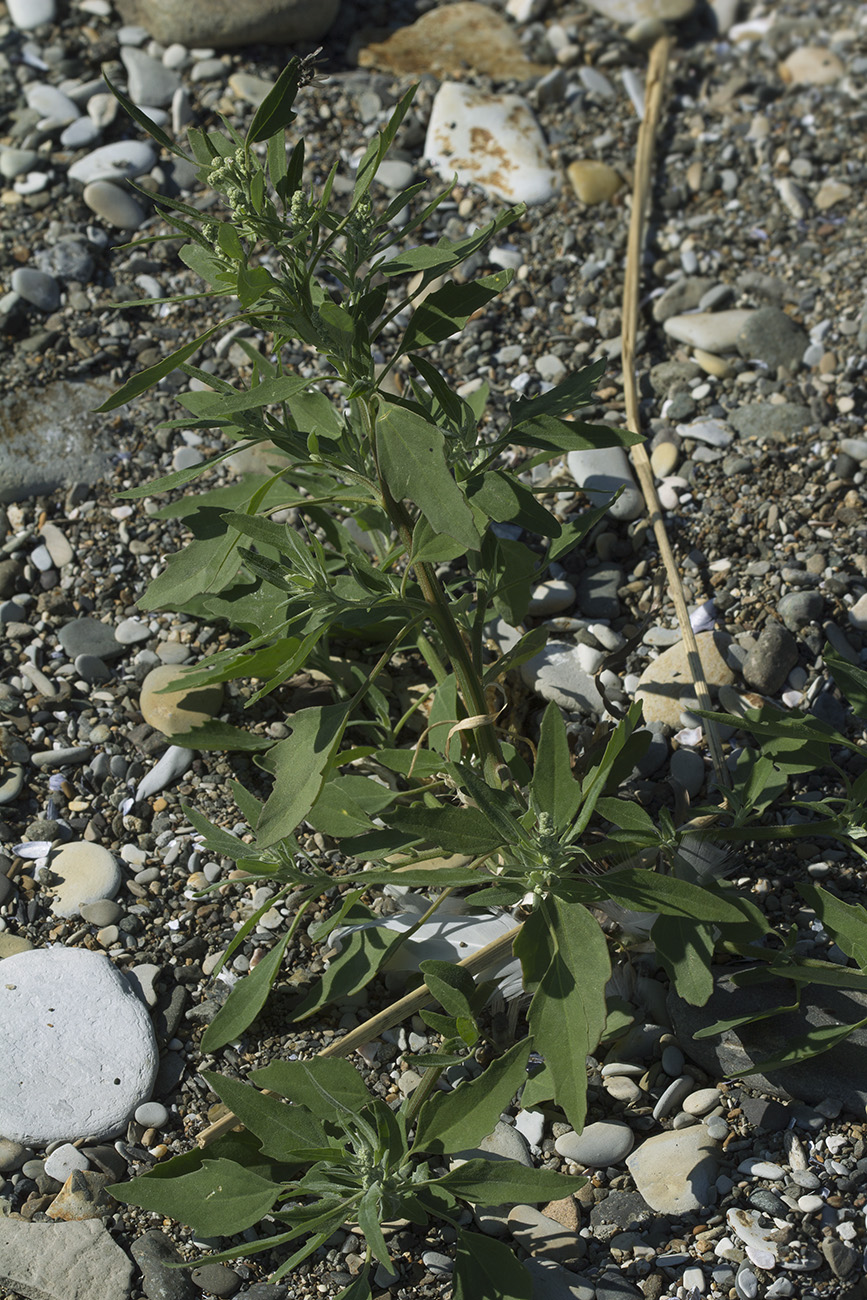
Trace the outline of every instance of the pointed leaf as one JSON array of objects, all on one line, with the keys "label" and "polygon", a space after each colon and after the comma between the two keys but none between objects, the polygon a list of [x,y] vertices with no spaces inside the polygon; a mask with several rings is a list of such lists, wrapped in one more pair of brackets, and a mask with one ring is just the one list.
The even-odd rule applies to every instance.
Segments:
[{"label": "pointed leaf", "polygon": [[656,912],[682,917],[689,921],[742,924],[746,918],[744,912],[738,907],[736,896],[723,897],[719,887],[712,889],[670,876],[665,876],[645,868],[614,869],[606,874],[603,888],[611,898],[622,906],[637,911]]},{"label": "pointed leaf", "polygon": [[855,961],[862,971],[867,970],[867,915],[862,904],[848,904],[822,888],[808,882],[798,885],[799,892],[814,909],[819,920],[834,936],[843,951]]},{"label": "pointed leaf", "polygon": [[481,543],[468,505],[446,463],[444,438],[439,429],[415,413],[393,404],[387,404],[381,409],[376,422],[377,451],[380,470],[394,496],[399,500],[408,499],[419,508],[436,531],[444,533],[462,543],[466,549],[477,549]]},{"label": "pointed leaf", "polygon": [[433,1097],[423,1104],[419,1113],[412,1151],[440,1154],[475,1148],[495,1127],[500,1114],[510,1102],[525,1080],[527,1063],[532,1044],[531,1039],[523,1039],[490,1064],[481,1075],[446,1094]]},{"label": "pointed leaf", "polygon": [[583,1129],[586,1113],[587,1074],[584,1065],[586,1056],[594,1051],[605,1029],[606,1013],[605,987],[612,971],[606,939],[597,920],[582,905],[565,903],[549,896],[542,905],[555,948],[554,955],[531,1003],[528,1018],[537,1051],[545,1058],[546,1068],[553,1081],[555,1099],[577,1132]]},{"label": "pointed leaf", "polygon": [[530,1168],[509,1159],[495,1160],[471,1159],[436,1180],[438,1186],[443,1187],[457,1198],[488,1206],[521,1203],[536,1203],[562,1199],[573,1194],[586,1184],[587,1179],[581,1176],[568,1176],[548,1169]]},{"label": "pointed leaf", "polygon": [[867,672],[859,666],[848,663],[827,644],[823,652],[824,661],[836,684],[859,719],[867,722]]},{"label": "pointed leaf", "polygon": [[419,807],[390,809],[384,813],[383,819],[388,826],[429,843],[447,853],[462,853],[473,857],[492,852],[503,845],[504,839],[495,832],[488,821],[478,809],[454,807],[443,805],[438,808]]},{"label": "pointed leaf", "polygon": [[[230,322],[222,321],[152,366],[134,376],[97,408],[95,412],[102,413],[114,410],[151,388],[195,354],[205,341],[218,331],[224,328]],[[153,484],[148,487],[153,491]],[[202,467],[197,467],[200,473]]]},{"label": "pointed leaf", "polygon": [[207,1237],[232,1236],[257,1223],[273,1209],[281,1190],[279,1186],[230,1159],[205,1160],[198,1170],[170,1179],[152,1179],[145,1175],[128,1183],[116,1184],[110,1189],[115,1198],[188,1225],[199,1235]]},{"label": "pointed leaf", "polygon": [[404,935],[384,926],[370,926],[356,931],[343,940],[340,953],[332,958],[327,968],[312,990],[295,1009],[293,1016],[294,1021],[304,1020],[322,1007],[334,1003],[338,1004],[353,996],[365,987],[403,941]]},{"label": "pointed leaf", "polygon": [[572,822],[581,800],[581,789],[572,772],[569,746],[562,714],[554,703],[549,703],[543,716],[532,781],[530,789],[534,806],[552,817],[555,832],[562,831]]},{"label": "pointed leaf", "polygon": [[204,1033],[201,1042],[201,1051],[206,1054],[215,1052],[225,1045],[238,1039],[256,1018],[264,1005],[279,971],[290,937],[288,931],[261,961],[251,971],[233,986],[226,1001]]},{"label": "pointed leaf", "polygon": [[302,60],[294,56],[281,72],[272,88],[256,110],[247,132],[247,146],[282,132],[295,118],[295,114],[292,110],[300,83]]},{"label": "pointed leaf", "polygon": [[470,1020],[474,1019],[473,1001],[476,990],[472,975],[465,969],[453,963],[432,959],[420,962],[420,969],[425,978],[426,985],[432,995],[443,1009],[452,1017],[464,1017]]},{"label": "pointed leaf", "polygon": [[496,681],[507,672],[515,668],[532,657],[548,643],[548,628],[540,626],[523,635],[518,642],[485,670],[483,681],[486,686]]},{"label": "pointed leaf", "polygon": [[757,1062],[750,1066],[738,1071],[729,1072],[725,1077],[732,1078],[755,1073],[767,1073],[788,1066],[796,1065],[824,1053],[843,1041],[856,1031],[867,1026],[867,1016],[860,1021],[842,1026],[834,1025],[817,1027],[800,1037],[792,1041],[786,1051],[775,1057]]},{"label": "pointed leaf", "polygon": [[251,1073],[250,1077],[257,1087],[266,1088],[304,1108],[321,1120],[331,1122],[342,1120],[347,1114],[359,1112],[371,1101],[371,1097],[358,1070],[349,1061],[338,1058],[317,1057],[313,1060],[301,1061],[274,1060],[267,1066]]},{"label": "pointed leaf", "polygon": [[572,413],[576,408],[592,401],[593,392],[609,364],[605,357],[568,376],[548,392],[531,398],[520,398],[510,405],[512,432],[518,431],[527,421],[543,416],[561,417]]},{"label": "pointed leaf", "polygon": [[466,483],[468,498],[471,504],[482,509],[489,518],[501,523],[508,522],[518,525],[532,533],[551,538],[558,538],[562,532],[561,524],[536,498],[530,490],[514,476],[504,471],[490,470],[483,474],[470,476]]},{"label": "pointed leaf", "polygon": [[532,1278],[508,1246],[490,1237],[458,1229],[458,1235],[454,1281],[453,1300],[534,1300],[534,1287]]},{"label": "pointed leaf", "polygon": [[261,847],[268,847],[287,835],[291,835],[316,802],[325,778],[325,773],[340,744],[349,712],[349,704],[343,703],[302,709],[291,718],[292,734],[288,739],[278,742],[270,751],[268,764],[275,777],[274,789],[265,804],[256,827],[257,841]]},{"label": "pointed leaf", "polygon": [[463,329],[470,317],[505,289],[512,280],[514,271],[502,270],[464,284],[449,282],[427,296],[416,308],[407,326],[398,352],[404,353],[414,348],[430,346]]},{"label": "pointed leaf", "polygon": [[202,1076],[220,1099],[259,1140],[265,1154],[290,1164],[305,1162],[312,1157],[308,1153],[327,1149],[331,1144],[325,1131],[312,1113],[301,1104],[290,1105],[285,1101],[266,1095],[250,1084],[210,1071],[202,1071]]},{"label": "pointed leaf", "polygon": [[660,915],[652,927],[651,936],[658,957],[672,981],[679,996],[694,1006],[704,1006],[713,992],[714,983],[711,968],[714,952],[714,941],[712,927],[685,920],[681,917]]}]

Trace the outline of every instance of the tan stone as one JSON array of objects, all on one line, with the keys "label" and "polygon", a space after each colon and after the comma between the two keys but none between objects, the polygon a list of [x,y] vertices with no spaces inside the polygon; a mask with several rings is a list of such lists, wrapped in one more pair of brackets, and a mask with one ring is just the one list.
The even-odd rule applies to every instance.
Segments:
[{"label": "tan stone", "polygon": [[181,671],[177,665],[166,664],[153,669],[146,677],[142,685],[139,705],[142,715],[147,723],[168,737],[183,736],[214,717],[219,710],[223,699],[223,684],[187,688],[168,694],[159,694],[165,687],[182,678]]},{"label": "tan stone", "polygon": [[568,176],[576,195],[580,201],[590,206],[596,205],[610,200],[624,185],[623,179],[615,169],[606,163],[588,159],[580,159],[570,164],[567,170]]},{"label": "tan stone", "polygon": [[465,79],[471,71],[488,76],[495,80],[521,80],[540,75],[549,70],[547,66],[531,62],[525,57],[514,29],[498,12],[472,0],[463,0],[428,12],[410,26],[398,29],[380,43],[369,44],[358,53],[359,66],[415,75],[430,73],[441,79],[456,77]]},{"label": "tan stone", "polygon": [[693,351],[693,358],[705,373],[720,378],[729,378],[733,372],[732,367],[724,358],[696,347]]},{"label": "tan stone", "polygon": [[687,18],[695,10],[695,0],[586,0],[590,7],[601,13],[608,19],[625,25],[629,25],[648,20],[675,22]]},{"label": "tan stone", "polygon": [[23,936],[11,934],[6,931],[0,934],[0,960],[5,958],[14,956],[22,952],[33,950],[33,944]]},{"label": "tan stone", "polygon": [[815,46],[803,46],[794,50],[779,66],[779,75],[788,84],[825,85],[833,83],[843,75],[845,69],[840,59],[831,51],[823,47]]},{"label": "tan stone", "polygon": [[842,202],[851,197],[852,191],[850,186],[842,182],[832,179],[826,179],[820,186],[813,199],[815,207],[820,211],[826,211],[836,204]]},{"label": "tan stone", "polygon": [[[682,640],[666,650],[646,668],[639,681],[635,697],[643,702],[644,722],[660,721],[676,729],[681,726],[681,697],[694,698],[695,694],[684,645]],[[720,686],[734,681],[734,674],[725,661],[723,653],[731,638],[720,632],[707,632],[696,636],[700,658],[709,686]]]},{"label": "tan stone", "polygon": [[565,1228],[573,1232],[578,1233],[580,1226],[580,1217],[578,1203],[573,1196],[568,1196],[562,1199],[548,1203],[542,1207],[542,1214],[560,1224]]},{"label": "tan stone", "polygon": [[658,444],[650,454],[651,467],[655,476],[660,479],[672,474],[677,467],[680,457],[680,452],[674,443],[665,441]]},{"label": "tan stone", "polygon": [[117,1208],[117,1201],[104,1189],[116,1181],[111,1175],[89,1170],[74,1170],[46,1211],[47,1216],[55,1220],[67,1221],[79,1221],[109,1217]]}]

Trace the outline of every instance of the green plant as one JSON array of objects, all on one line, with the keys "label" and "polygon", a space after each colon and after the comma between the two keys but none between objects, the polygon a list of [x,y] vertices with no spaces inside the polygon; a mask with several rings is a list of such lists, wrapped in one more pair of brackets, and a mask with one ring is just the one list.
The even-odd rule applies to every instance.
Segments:
[{"label": "green plant", "polygon": [[[212,722],[177,740],[198,748],[249,748],[274,784],[264,803],[236,782],[236,801],[252,832],[244,841],[185,808],[206,847],[279,888],[265,908],[291,893],[298,909],[286,934],[232,993],[203,1036],[204,1053],[237,1039],[259,1013],[308,906],[340,884],[339,908],[312,936],[323,942],[338,924],[376,919],[363,900],[368,889],[391,882],[426,889],[432,913],[449,893],[462,891],[466,907],[511,907],[522,926],[514,945],[530,1000],[527,1023],[544,1067],[524,1083],[529,1038],[513,1046],[483,1074],[499,1103],[485,1111],[486,1084],[436,1092],[437,1065],[426,1067],[417,1115],[412,1100],[396,1114],[368,1096],[349,1065],[305,1064],[292,1071],[294,1107],[268,1099],[248,1085],[208,1075],[212,1087],[243,1120],[249,1132],[221,1139],[210,1159],[196,1152],[172,1161],[115,1194],[227,1236],[269,1214],[292,1225],[284,1241],[311,1238],[282,1268],[302,1258],[348,1216],[356,1214],[373,1257],[384,1257],[375,1215],[414,1205],[447,1218],[457,1198],[492,1197],[491,1170],[418,1177],[437,1131],[443,1156],[487,1131],[520,1085],[524,1107],[553,1101],[579,1131],[586,1115],[585,1055],[624,1029],[623,1007],[606,1005],[610,946],[593,909],[606,900],[657,916],[651,933],[661,959],[684,995],[701,1005],[711,991],[710,963],[719,941],[749,952],[770,930],[759,911],[723,881],[700,882],[676,854],[686,829],[654,820],[616,792],[649,743],[636,705],[585,754],[574,756],[560,711],[549,705],[534,743],[516,743],[498,729],[495,699],[511,671],[544,646],[546,630],[534,627],[497,658],[488,649],[487,626],[497,616],[516,626],[526,617],[533,584],[551,562],[575,548],[604,511],[596,509],[562,525],[524,480],[524,471],[573,449],[636,442],[638,435],[569,418],[589,401],[601,364],[571,375],[545,394],[512,401],[504,428],[485,419],[486,389],[462,398],[426,352],[453,336],[509,286],[509,271],[462,279],[459,267],[524,210],[518,206],[464,238],[406,245],[450,191],[422,203],[423,181],[378,210],[369,192],[412,100],[410,90],[362,158],[351,195],[342,206],[332,195],[336,165],[317,194],[305,188],[303,139],[287,155],[285,132],[308,67],[295,58],[256,113],[247,134],[191,129],[188,137],[200,177],[227,200],[225,220],[164,196],[155,199],[165,218],[188,238],[180,257],[233,313],[128,383],[100,409],[112,409],[136,397],[177,367],[200,386],[178,398],[189,415],[168,425],[220,431],[230,445],[206,461],[126,494],[133,497],[181,488],[241,448],[267,443],[273,471],[185,498],[161,512],[185,519],[194,538],[151,584],[141,605],[226,621],[248,639],[181,673],[179,686],[258,678],[252,705],[307,665],[329,673],[335,699],[290,716],[291,735],[268,748],[242,728]],[[357,931],[295,1014],[308,1015],[363,988],[408,937],[374,924]],[[462,1236],[455,1295],[524,1296],[526,1282],[506,1280],[500,1245]],[[245,323],[268,347],[240,340],[253,368],[249,387],[236,387],[190,364],[201,343],[232,323]],[[456,1011],[440,984],[442,1057],[472,1038],[472,998]],[[400,713],[383,675],[398,651],[416,667],[423,691]],[[337,840],[347,865],[337,874],[307,856],[296,835],[302,823]],[[286,364],[289,344],[307,346],[323,364],[308,377]],[[116,90],[125,109],[168,150],[183,151]],[[364,654],[336,665],[331,649],[361,636]],[[663,873],[635,863],[649,847],[676,869]],[[261,911],[243,925],[226,957],[254,928]],[[386,381],[399,371],[407,384],[397,396]],[[472,1101],[472,1124],[450,1124]],[[528,540],[514,540],[499,524],[517,525]],[[404,733],[414,717],[421,734],[409,744]],[[328,1081],[347,1080],[342,1100]],[[363,1279],[345,1294],[367,1296]],[[273,1083],[281,1066],[255,1076]],[[549,1185],[526,1176],[525,1189]]]}]

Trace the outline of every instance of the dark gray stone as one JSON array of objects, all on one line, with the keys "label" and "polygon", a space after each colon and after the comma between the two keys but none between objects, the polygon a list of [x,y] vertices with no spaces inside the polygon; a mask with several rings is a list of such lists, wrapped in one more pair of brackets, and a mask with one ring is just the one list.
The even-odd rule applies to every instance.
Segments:
[{"label": "dark gray stone", "polygon": [[85,284],[90,280],[94,265],[94,259],[86,243],[78,239],[62,239],[50,249],[41,251],[35,258],[37,264],[42,271],[62,281],[75,281]]},{"label": "dark gray stone", "polygon": [[208,1263],[192,1271],[191,1277],[194,1284],[202,1291],[220,1298],[234,1296],[242,1285],[242,1279],[235,1271],[222,1264],[216,1263]]},{"label": "dark gray stone", "polygon": [[185,0],[122,0],[117,7],[126,23],[144,26],[154,38],[164,44],[178,42],[190,47],[228,48],[245,46],[258,42],[269,44],[291,44],[316,40],[329,30],[338,12],[339,0],[322,0],[314,6],[297,0],[209,0],[204,8]]},{"label": "dark gray stone", "polygon": [[774,1100],[763,1098],[755,1098],[747,1096],[742,1098],[740,1103],[741,1109],[749,1124],[755,1128],[770,1132],[777,1132],[785,1130],[788,1126],[792,1117],[791,1109]]},{"label": "dark gray stone", "polygon": [[172,1241],[159,1230],[150,1230],[131,1244],[131,1253],[143,1275],[142,1287],[148,1300],[198,1300],[198,1293],[187,1272],[179,1269],[169,1269],[167,1265],[182,1262],[182,1257]]},{"label": "dark gray stone", "polygon": [[792,985],[779,979],[736,989],[725,968],[715,968],[715,990],[706,1006],[692,1007],[670,990],[667,1001],[673,1031],[687,1055],[716,1079],[745,1068],[756,1067],[743,1081],[747,1086],[783,1100],[813,1103],[832,1098],[857,1115],[863,1115],[867,1097],[867,1029],[856,1030],[846,1040],[818,1057],[763,1074],[760,1061],[783,1053],[810,1028],[853,1023],[867,1016],[867,995],[828,987],[805,986],[799,1012],[789,1012],[729,1031],[714,1039],[695,1039],[698,1030],[718,1020],[728,1020],[749,1014],[761,1014],[791,1001]]},{"label": "dark gray stone", "polygon": [[765,363],[772,372],[782,366],[793,372],[798,368],[809,343],[808,336],[788,315],[777,307],[769,306],[758,309],[746,322],[737,337],[737,346],[741,356],[749,360],[757,359]]},{"label": "dark gray stone", "polygon": [[63,625],[58,634],[58,638],[64,651],[69,658],[74,660],[80,655],[91,655],[106,661],[123,654],[127,648],[117,641],[112,627],[93,618],[80,618]]},{"label": "dark gray stone", "polygon": [[726,420],[742,438],[760,438],[778,434],[789,436],[801,433],[815,421],[807,407],[797,403],[785,403],[777,404],[758,402],[727,413]]},{"label": "dark gray stone", "polygon": [[621,1230],[637,1231],[650,1222],[656,1216],[639,1192],[612,1191],[606,1198],[593,1206],[590,1213],[590,1225],[594,1228],[604,1225],[615,1225]]},{"label": "dark gray stone", "polygon": [[824,607],[823,597],[820,593],[812,591],[791,591],[781,598],[777,605],[777,611],[789,632],[796,632],[811,623],[821,619]]},{"label": "dark gray stone", "polygon": [[54,277],[40,270],[25,267],[12,271],[11,282],[12,289],[32,305],[45,312],[55,311],[60,306],[60,289]]},{"label": "dark gray stone", "polygon": [[633,1284],[620,1274],[606,1273],[596,1280],[596,1300],[632,1300],[633,1296],[639,1300],[643,1300],[643,1293]]},{"label": "dark gray stone", "polygon": [[623,570],[619,566],[611,565],[602,565],[595,569],[587,570],[580,576],[577,585],[577,604],[583,616],[604,619],[610,619],[618,617],[620,613],[620,603],[617,593],[624,580]]},{"label": "dark gray stone", "polygon": [[288,1285],[281,1283],[269,1283],[264,1282],[255,1284],[243,1292],[243,1300],[287,1300],[289,1292]]},{"label": "dark gray stone", "polygon": [[744,663],[743,676],[748,685],[765,694],[773,694],[783,686],[789,673],[798,661],[798,649],[794,637],[786,627],[776,622],[769,622],[762,631],[756,644],[750,650]]}]

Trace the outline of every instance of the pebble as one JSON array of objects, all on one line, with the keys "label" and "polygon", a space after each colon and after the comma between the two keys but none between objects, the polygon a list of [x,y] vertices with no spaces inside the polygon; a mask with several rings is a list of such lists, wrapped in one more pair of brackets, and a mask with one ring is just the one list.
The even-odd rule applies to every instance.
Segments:
[{"label": "pebble", "polygon": [[843,76],[845,69],[839,57],[827,48],[810,45],[802,45],[795,48],[780,65],[779,72],[784,81],[796,85],[822,86],[832,84]]},{"label": "pebble", "polygon": [[153,58],[142,50],[131,46],[123,46],[120,51],[120,56],[128,75],[128,96],[138,106],[162,107],[171,103],[173,95],[181,86],[180,74],[176,70],[166,67],[160,60]]},{"label": "pebble", "polygon": [[545,647],[519,667],[521,675],[526,685],[547,700],[551,700],[569,712],[599,713],[603,707],[602,700],[593,678],[582,666],[575,645],[555,640],[548,642]]},{"label": "pebble", "polygon": [[532,1205],[517,1205],[512,1208],[508,1216],[508,1226],[512,1237],[531,1255],[538,1254],[557,1263],[572,1264],[582,1259],[587,1253],[586,1241],[575,1232],[564,1229],[560,1223],[544,1214]]},{"label": "pebble", "polygon": [[60,917],[71,917],[77,915],[82,904],[92,904],[99,900],[112,899],[121,885],[121,872],[113,855],[101,846],[83,841],[73,841],[61,846],[51,858],[50,869],[55,882],[53,889],[52,913]]},{"label": "pebble", "polygon": [[697,440],[715,447],[725,448],[732,442],[734,436],[730,427],[723,421],[715,419],[705,419],[686,424],[678,424],[677,432],[681,438]]},{"label": "pebble", "polygon": [[709,1087],[694,1091],[685,1098],[682,1104],[683,1110],[688,1114],[695,1116],[703,1116],[721,1104],[722,1093],[716,1088]]},{"label": "pebble", "polygon": [[149,1015],[108,958],[85,949],[55,948],[25,952],[4,959],[0,998],[0,1134],[26,1144],[72,1141],[87,1135],[97,1139],[113,1137],[122,1130],[137,1105],[151,1093],[159,1059]]},{"label": "pebble", "polygon": [[736,351],[738,337],[752,314],[749,309],[729,309],[716,312],[701,312],[671,317],[664,322],[663,328],[672,338],[702,350],[706,353],[716,354]]},{"label": "pebble", "polygon": [[7,0],[7,6],[8,14],[14,26],[20,30],[30,30],[55,21],[56,9],[55,0]]},{"label": "pebble", "polygon": [[673,473],[679,463],[681,456],[680,450],[674,443],[665,441],[658,444],[653,449],[650,456],[653,473],[658,479],[662,479]]},{"label": "pebble", "polygon": [[627,1166],[641,1195],[651,1208],[661,1214],[681,1215],[695,1211],[711,1203],[713,1184],[717,1176],[717,1146],[711,1139],[705,1126],[670,1131],[646,1138],[627,1160]]},{"label": "pebble", "polygon": [[591,159],[580,159],[571,163],[567,169],[567,174],[575,194],[582,203],[588,206],[594,206],[608,201],[622,189],[624,184],[623,178],[615,168],[603,162]]},{"label": "pebble", "polygon": [[571,607],[574,603],[576,594],[574,586],[569,582],[563,579],[551,579],[539,585],[532,590],[529,608],[529,613],[534,616],[545,616],[557,613]]},{"label": "pebble", "polygon": [[131,1253],[143,1276],[143,1288],[149,1300],[195,1300],[197,1293],[186,1270],[178,1270],[168,1266],[182,1262],[183,1257],[171,1239],[158,1229],[150,1229],[134,1240],[131,1247]]},{"label": "pebble", "polygon": [[92,655],[105,661],[110,660],[124,653],[124,647],[117,641],[113,628],[102,622],[89,618],[81,618],[64,624],[59,630],[58,639],[62,648],[70,660],[81,654]]},{"label": "pebble", "polygon": [[[676,729],[680,727],[683,708],[680,700],[684,697],[695,697],[684,645],[682,641],[662,652],[644,671],[640,677],[635,697],[642,701],[645,723],[662,722]],[[700,658],[708,685],[716,687],[733,682],[734,674],[725,661],[726,639],[722,633],[706,632],[696,637]]]},{"label": "pebble", "polygon": [[78,910],[79,914],[84,921],[101,928],[108,926],[113,926],[120,920],[124,913],[122,907],[112,899],[102,898],[93,902],[80,904]]},{"label": "pebble", "polygon": [[[432,105],[424,151],[442,178],[449,181],[456,173],[461,184],[475,183],[491,194],[510,202],[522,201],[531,204],[543,202],[555,192],[557,178],[549,164],[545,142],[528,103],[518,95],[506,94],[495,95],[458,82],[445,81],[440,85]],[[508,158],[508,167],[503,167],[503,154]]]},{"label": "pebble", "polygon": [[609,513],[613,519],[625,522],[635,519],[644,509],[643,495],[635,482],[625,450],[619,447],[611,447],[569,452],[567,456],[569,473],[594,506],[604,505],[618,489],[623,489],[620,496],[609,508]]},{"label": "pebble", "polygon": [[165,752],[156,765],[142,779],[135,792],[135,801],[138,802],[158,793],[186,773],[194,757],[194,750],[172,744]]},{"label": "pebble", "polygon": [[759,359],[773,371],[780,367],[784,367],[793,374],[799,366],[809,343],[808,335],[784,312],[777,307],[767,306],[757,310],[748,317],[737,336],[737,348],[741,356],[749,360]]},{"label": "pebble", "polygon": [[61,1183],[65,1183],[68,1177],[76,1170],[87,1170],[90,1165],[85,1155],[70,1143],[64,1143],[57,1147],[44,1159],[44,1171],[50,1177]]},{"label": "pebble", "polygon": [[797,644],[791,632],[777,621],[769,621],[763,629],[755,645],[750,648],[743,666],[743,676],[747,685],[765,694],[774,694],[781,688],[798,662],[799,653]]},{"label": "pebble", "polygon": [[132,1293],[135,1268],[126,1253],[99,1219],[48,1224],[27,1222],[23,1219],[4,1215],[0,1220],[0,1258],[2,1262],[2,1282],[16,1296],[38,1296],[43,1300],[123,1300]]},{"label": "pebble", "polygon": [[85,186],[97,181],[121,181],[127,178],[136,178],[149,171],[156,161],[157,152],[149,142],[130,140],[103,146],[89,153],[71,165],[68,173],[69,177]]},{"label": "pebble", "polygon": [[701,754],[692,749],[679,748],[672,753],[670,767],[671,776],[684,788],[691,798],[696,798],[704,787],[706,776],[705,764]]},{"label": "pebble", "polygon": [[634,1134],[628,1125],[614,1121],[599,1121],[585,1126],[581,1134],[571,1131],[558,1137],[555,1142],[555,1149],[560,1156],[577,1164],[595,1168],[607,1168],[621,1163],[628,1155],[634,1145]]},{"label": "pebble", "polygon": [[20,267],[13,270],[10,282],[13,291],[30,303],[46,313],[54,311],[60,306],[60,289],[55,279],[44,272],[25,267]]},{"label": "pebble", "polygon": [[145,221],[145,213],[140,203],[128,193],[117,185],[109,181],[96,181],[86,185],[82,196],[85,203],[98,217],[120,230],[137,230]]},{"label": "pebble", "polygon": [[794,591],[786,594],[777,602],[777,611],[786,627],[792,633],[800,631],[806,626],[821,619],[824,603],[820,593],[812,591]]}]

